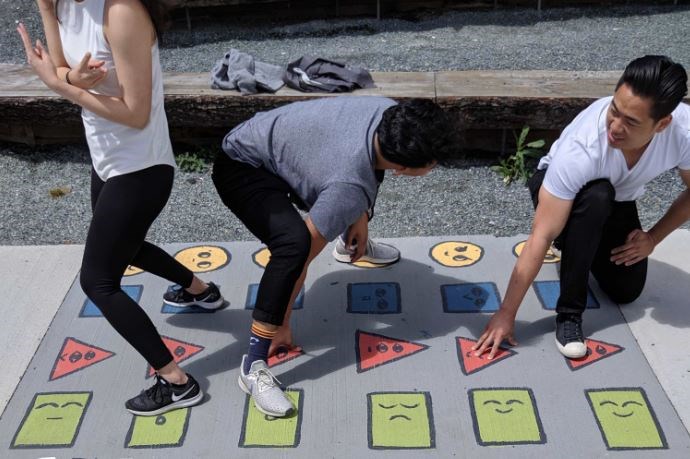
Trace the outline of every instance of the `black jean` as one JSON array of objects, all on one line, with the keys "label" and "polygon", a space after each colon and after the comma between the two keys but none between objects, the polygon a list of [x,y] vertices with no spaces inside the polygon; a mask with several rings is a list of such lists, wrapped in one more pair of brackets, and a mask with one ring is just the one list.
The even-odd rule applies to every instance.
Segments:
[{"label": "black jean", "polygon": [[[628,303],[634,301],[641,293],[646,280],[648,260],[644,259],[630,266],[617,265],[610,261],[611,250],[624,244],[629,233],[641,227],[635,201],[615,202],[615,190],[607,179],[599,179],[586,184],[576,196],[566,226],[553,243],[561,251],[560,292],[556,310],[560,313],[582,313],[586,306],[588,280],[590,271],[603,291],[616,303]],[[536,172],[528,183],[535,209],[538,203],[538,196],[546,171],[542,170]]]},{"label": "black jean", "polygon": [[86,241],[80,276],[81,288],[100,310],[115,330],[139,352],[154,369],[159,369],[171,362],[173,358],[146,312],[120,288],[121,280],[128,265],[132,265],[188,288],[193,281],[193,273],[160,248],[144,240],[151,225],[166,204],[172,188],[174,169],[167,165],[157,165],[143,170],[110,178],[104,183],[92,169],[91,186],[91,202],[93,214]]},{"label": "black jean", "polygon": [[223,202],[259,240],[267,246],[271,255],[260,282],[253,316],[255,320],[278,326],[282,325],[291,294],[308,258],[311,246],[311,235],[303,219],[292,203],[300,204],[289,185],[279,177],[262,168],[256,168],[250,165],[230,159],[226,154],[220,153],[215,161],[212,176],[214,184]]}]

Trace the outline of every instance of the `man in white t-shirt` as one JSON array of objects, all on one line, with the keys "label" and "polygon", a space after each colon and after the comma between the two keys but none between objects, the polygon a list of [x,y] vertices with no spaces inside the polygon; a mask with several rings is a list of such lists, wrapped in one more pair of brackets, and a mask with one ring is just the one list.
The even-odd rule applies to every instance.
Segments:
[{"label": "man in white t-shirt", "polygon": [[[582,330],[582,316],[586,303],[588,278],[591,271],[601,288],[615,303],[630,303],[639,296],[646,280],[647,258],[659,242],[690,218],[690,107],[681,102],[687,91],[687,75],[683,67],[664,56],[646,56],[633,61],[626,67],[613,95],[596,101],[577,116],[538,164],[537,171],[528,183],[536,209],[532,231],[515,266],[501,307],[493,316],[475,346],[477,356],[489,350],[489,359],[493,358],[503,340],[515,345],[513,331],[516,314],[527,290],[533,281],[551,244],[562,251],[560,290],[556,311],[556,344],[560,352],[568,358],[582,358],[587,351]],[[635,202],[643,193],[645,184],[663,172],[677,167],[686,187],[659,221],[648,231],[642,231]]]}]

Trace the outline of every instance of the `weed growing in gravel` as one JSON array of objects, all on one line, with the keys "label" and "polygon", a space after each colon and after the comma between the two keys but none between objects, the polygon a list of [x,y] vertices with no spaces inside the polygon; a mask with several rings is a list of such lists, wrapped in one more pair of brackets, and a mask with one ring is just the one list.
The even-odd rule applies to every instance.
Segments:
[{"label": "weed growing in gravel", "polygon": [[207,168],[207,164],[206,160],[208,155],[205,155],[204,152],[184,152],[176,156],[176,161],[179,168],[182,172],[186,172],[199,173],[203,172]]},{"label": "weed growing in gravel", "polygon": [[527,163],[529,159],[534,159],[539,158],[544,154],[541,150],[546,142],[542,139],[526,143],[526,139],[529,132],[529,127],[525,126],[522,130],[519,136],[516,136],[516,152],[512,155],[500,161],[498,165],[492,166],[492,170],[498,172],[503,178],[504,183],[509,186],[513,181],[520,180],[524,185],[531,175],[531,168],[528,168]]},{"label": "weed growing in gravel", "polygon": [[72,191],[72,187],[68,185],[69,186],[64,186],[52,188],[49,191],[50,196],[57,199],[58,198],[62,197],[68,194]]}]

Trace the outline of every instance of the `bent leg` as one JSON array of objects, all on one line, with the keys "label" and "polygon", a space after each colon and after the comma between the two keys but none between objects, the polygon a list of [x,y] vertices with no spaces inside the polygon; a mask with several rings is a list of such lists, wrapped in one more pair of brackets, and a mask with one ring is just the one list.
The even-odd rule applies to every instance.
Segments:
[{"label": "bent leg", "polygon": [[630,303],[639,297],[645,285],[647,273],[648,259],[644,259],[630,266],[618,265],[610,261],[611,255],[611,250],[624,244],[628,235],[635,229],[641,229],[636,205],[634,201],[615,202],[612,213],[603,230],[603,236],[592,267],[592,273],[602,289],[614,302],[621,304]]},{"label": "bent leg", "polygon": [[164,344],[151,320],[140,306],[121,290],[120,284],[123,273],[138,252],[149,228],[166,203],[172,186],[173,169],[169,166],[156,166],[137,172],[115,177],[105,182],[96,183],[93,187],[92,201],[93,215],[88,232],[80,277],[81,286],[89,298],[93,301],[116,331],[126,340],[157,370],[172,362],[172,356]]}]

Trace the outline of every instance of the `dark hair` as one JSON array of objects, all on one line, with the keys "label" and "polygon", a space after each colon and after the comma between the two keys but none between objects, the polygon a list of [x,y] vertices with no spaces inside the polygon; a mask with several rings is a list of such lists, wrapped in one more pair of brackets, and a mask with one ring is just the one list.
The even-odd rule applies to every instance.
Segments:
[{"label": "dark hair", "polygon": [[425,167],[436,161],[442,165],[446,165],[450,159],[459,157],[460,149],[459,145],[458,126],[454,124],[444,110],[431,100],[425,99],[410,99],[390,107],[384,111],[382,119],[377,129],[378,138],[382,156],[387,160],[399,165],[412,168]]},{"label": "dark hair", "polygon": [[[163,30],[167,27],[168,23],[167,9],[163,3],[165,2],[158,0],[139,0],[148,12],[154,27],[158,40],[161,41]],[[58,11],[58,5],[61,0],[55,0],[55,13],[59,22]]]},{"label": "dark hair", "polygon": [[674,62],[669,58],[665,56],[649,55],[636,59],[628,64],[616,86],[616,90],[623,84],[628,85],[636,96],[652,99],[653,103],[650,115],[656,121],[671,114],[687,94],[687,74],[682,65]]}]

